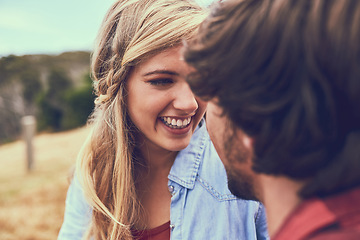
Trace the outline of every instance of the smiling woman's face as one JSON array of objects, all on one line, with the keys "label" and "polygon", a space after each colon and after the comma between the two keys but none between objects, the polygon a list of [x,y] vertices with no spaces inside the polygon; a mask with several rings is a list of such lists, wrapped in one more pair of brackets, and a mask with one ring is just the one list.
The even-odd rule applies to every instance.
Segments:
[{"label": "smiling woman's face", "polygon": [[184,149],[189,143],[192,135],[196,127],[202,118],[206,108],[206,103],[200,100],[194,96],[186,81],[186,77],[192,69],[182,60],[181,47],[175,47],[166,50],[137,65],[133,70],[127,82],[127,104],[130,117],[132,121],[141,133],[139,141],[144,141],[145,145],[156,150],[178,151]]}]

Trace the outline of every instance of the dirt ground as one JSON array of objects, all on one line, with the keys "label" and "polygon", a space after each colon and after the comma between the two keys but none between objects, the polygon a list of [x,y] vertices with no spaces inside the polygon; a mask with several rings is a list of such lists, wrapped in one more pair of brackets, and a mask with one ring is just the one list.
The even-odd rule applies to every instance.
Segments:
[{"label": "dirt ground", "polygon": [[0,240],[45,240],[56,239],[63,220],[63,214],[69,175],[74,165],[77,154],[89,131],[89,129],[85,127],[74,130],[65,132],[49,134],[40,134],[35,137],[34,142],[34,167],[31,172],[27,172],[25,154],[25,144],[22,140],[0,146]]}]

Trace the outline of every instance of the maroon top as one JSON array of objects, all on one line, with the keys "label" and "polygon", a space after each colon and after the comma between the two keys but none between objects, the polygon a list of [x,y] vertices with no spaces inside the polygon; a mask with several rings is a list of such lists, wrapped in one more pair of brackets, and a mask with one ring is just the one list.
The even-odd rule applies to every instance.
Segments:
[{"label": "maroon top", "polygon": [[306,200],[294,211],[289,216],[272,240],[297,240],[301,239],[324,240],[360,240],[360,188],[356,188],[349,191],[332,196],[323,199],[317,198]]},{"label": "maroon top", "polygon": [[170,221],[162,225],[152,229],[140,230],[133,230],[131,231],[134,239],[139,240],[169,240],[170,238]]}]

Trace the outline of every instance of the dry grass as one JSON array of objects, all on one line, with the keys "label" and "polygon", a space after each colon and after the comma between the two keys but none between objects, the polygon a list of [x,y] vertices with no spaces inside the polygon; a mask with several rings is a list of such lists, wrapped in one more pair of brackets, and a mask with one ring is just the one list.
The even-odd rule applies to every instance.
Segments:
[{"label": "dry grass", "polygon": [[28,174],[26,170],[25,153],[25,147],[24,142],[20,141],[0,146],[0,240],[41,240],[56,239],[63,220],[64,205],[68,186],[68,176],[75,162],[76,156],[80,148],[88,133],[88,129],[86,127],[66,132],[50,134],[43,134],[36,136],[34,141],[35,159],[35,163],[33,171]]}]

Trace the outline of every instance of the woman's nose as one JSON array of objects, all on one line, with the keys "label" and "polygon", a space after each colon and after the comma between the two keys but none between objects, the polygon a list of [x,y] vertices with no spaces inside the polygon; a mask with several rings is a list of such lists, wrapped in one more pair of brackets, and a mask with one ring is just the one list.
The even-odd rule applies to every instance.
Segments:
[{"label": "woman's nose", "polygon": [[186,114],[190,114],[194,112],[198,109],[198,103],[195,97],[188,84],[184,81],[177,89],[175,93],[175,95],[173,103],[174,108],[186,112]]}]

